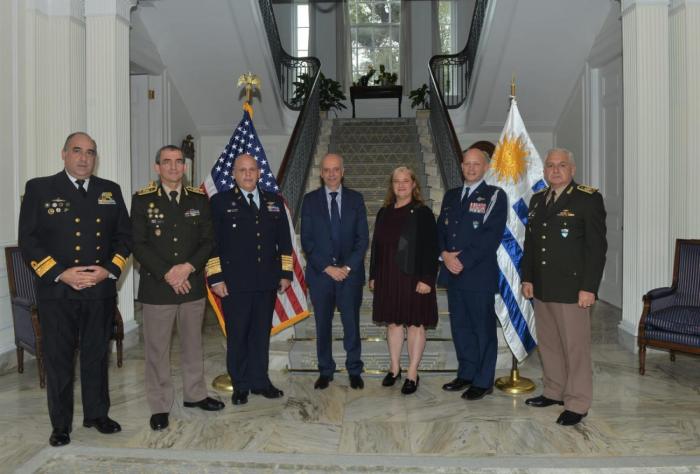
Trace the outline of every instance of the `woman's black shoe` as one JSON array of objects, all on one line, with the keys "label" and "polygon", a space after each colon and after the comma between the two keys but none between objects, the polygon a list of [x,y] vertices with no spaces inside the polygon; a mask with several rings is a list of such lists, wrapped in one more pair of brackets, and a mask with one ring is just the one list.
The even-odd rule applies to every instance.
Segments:
[{"label": "woman's black shoe", "polygon": [[402,394],[408,395],[413,393],[417,390],[419,383],[419,376],[417,376],[415,381],[411,380],[412,379],[406,378],[406,379],[401,390]]},{"label": "woman's black shoe", "polygon": [[382,382],[382,386],[389,387],[389,386],[393,386],[397,380],[401,378],[401,369],[399,368],[398,372],[395,376],[390,370],[384,378]]}]

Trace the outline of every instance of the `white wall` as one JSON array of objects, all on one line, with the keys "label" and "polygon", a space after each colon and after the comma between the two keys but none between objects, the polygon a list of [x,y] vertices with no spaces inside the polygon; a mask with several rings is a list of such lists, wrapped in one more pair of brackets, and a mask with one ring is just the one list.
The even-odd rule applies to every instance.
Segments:
[{"label": "white wall", "polygon": [[[481,140],[488,140],[497,145],[500,136],[500,132],[496,133],[458,133],[458,138],[461,148],[465,149],[472,144]],[[542,159],[547,150],[553,147],[553,134],[548,132],[528,132],[529,135]],[[525,122],[525,126],[527,127],[527,122]]]},{"label": "white wall", "polygon": [[586,148],[584,141],[587,135],[586,126],[586,110],[584,98],[584,85],[585,77],[582,73],[573,90],[554,131],[554,136],[555,146],[566,148],[572,152],[578,164],[575,179],[578,182],[585,182],[590,181],[585,178],[585,170],[589,169],[589,157],[586,153]]},{"label": "white wall", "polygon": [[185,137],[189,134],[196,138],[197,132],[195,124],[180,94],[171,79],[168,76],[169,86],[169,93],[170,97],[169,104],[170,125],[169,140],[172,144],[180,146]]},{"label": "white wall", "polygon": [[[17,237],[16,232],[16,224],[18,219],[19,197],[23,190],[20,184],[19,170],[18,101],[18,72],[17,68],[18,48],[18,25],[14,16],[17,10],[17,0],[0,2],[0,62],[3,66],[0,70],[0,142],[3,152],[0,162],[0,187],[3,191],[3,197],[0,201],[0,212],[6,225],[0,226],[0,246],[15,245]],[[6,263],[4,253],[0,257],[0,356],[7,353],[7,357],[0,357],[0,368],[17,365],[14,356],[14,335],[7,277]]]}]

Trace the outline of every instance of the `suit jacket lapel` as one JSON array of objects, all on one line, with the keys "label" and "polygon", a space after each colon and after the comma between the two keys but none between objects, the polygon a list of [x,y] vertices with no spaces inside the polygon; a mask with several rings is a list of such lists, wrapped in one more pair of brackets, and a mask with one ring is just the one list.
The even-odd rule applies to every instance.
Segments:
[{"label": "suit jacket lapel", "polygon": [[[330,235],[330,228],[331,224],[330,221],[330,217],[328,203],[325,191],[325,187],[321,186],[318,190],[318,201],[322,218],[327,226],[328,230],[328,235]],[[341,223],[342,221],[342,214],[341,216]]]},{"label": "suit jacket lapel", "polygon": [[[550,217],[555,214],[559,213],[561,209],[565,208],[569,200],[574,188],[576,185],[573,181],[562,191],[562,195],[558,197],[554,204],[547,210],[547,217]],[[545,206],[546,204],[546,198],[545,200]]]}]

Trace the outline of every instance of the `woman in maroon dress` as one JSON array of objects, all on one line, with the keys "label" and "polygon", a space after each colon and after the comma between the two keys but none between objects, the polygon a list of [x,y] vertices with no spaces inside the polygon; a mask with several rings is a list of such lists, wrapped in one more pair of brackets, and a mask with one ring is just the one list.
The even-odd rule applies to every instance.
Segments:
[{"label": "woman in maroon dress", "polygon": [[402,392],[409,395],[417,390],[419,382],[418,369],[426,342],[425,327],[434,327],[437,323],[437,308],[435,282],[438,263],[438,253],[436,223],[432,210],[424,205],[415,173],[409,168],[401,166],[393,170],[384,204],[377,214],[371,249],[369,288],[374,291],[373,310],[373,322],[387,326],[387,340],[392,364],[381,385],[392,387],[401,376],[400,358],[404,340],[404,327],[407,327],[409,364]]}]

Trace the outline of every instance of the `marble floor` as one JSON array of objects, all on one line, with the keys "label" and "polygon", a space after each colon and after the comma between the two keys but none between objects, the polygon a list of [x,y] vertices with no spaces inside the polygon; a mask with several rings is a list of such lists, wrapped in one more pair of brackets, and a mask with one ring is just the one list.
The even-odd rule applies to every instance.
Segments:
[{"label": "marble floor", "polygon": [[[593,314],[594,403],[589,415],[579,426],[568,428],[554,424],[560,407],[537,409],[524,406],[524,396],[512,396],[497,392],[478,402],[468,402],[439,388],[451,375],[423,373],[417,394],[403,397],[399,386],[382,388],[380,376],[365,376],[365,390],[350,390],[346,374],[338,374],[328,390],[316,391],[312,388],[316,375],[271,371],[273,382],[286,393],[280,401],[251,396],[248,405],[233,407],[225,394],[220,394],[228,405],[221,413],[210,413],[183,408],[180,394],[172,411],[170,428],[162,432],[150,431],[143,382],[143,349],[141,343],[127,351],[123,368],[112,367],[110,375],[112,406],[110,415],[122,424],[122,433],[106,436],[81,426],[80,391],[76,385],[76,416],[70,449],[123,450],[133,449],[141,453],[152,448],[155,457],[177,457],[187,452],[206,453],[224,452],[261,455],[318,456],[341,459],[345,456],[376,459],[378,454],[465,463],[471,460],[517,460],[525,465],[531,460],[538,460],[539,465],[562,465],[569,458],[573,464],[586,459],[609,460],[610,466],[634,470],[630,460],[655,460],[660,472],[700,472],[700,358],[679,354],[673,363],[665,352],[649,352],[645,377],[637,374],[637,356],[617,344],[618,310],[599,302]],[[44,391],[39,388],[35,364],[29,362],[23,375],[13,372],[0,376],[0,472],[12,472],[41,452],[59,451],[47,447],[50,428]],[[214,320],[209,318],[205,327],[207,379],[211,380],[225,369],[222,338]],[[541,364],[535,354],[521,368],[521,374],[534,380],[541,391]]]}]

